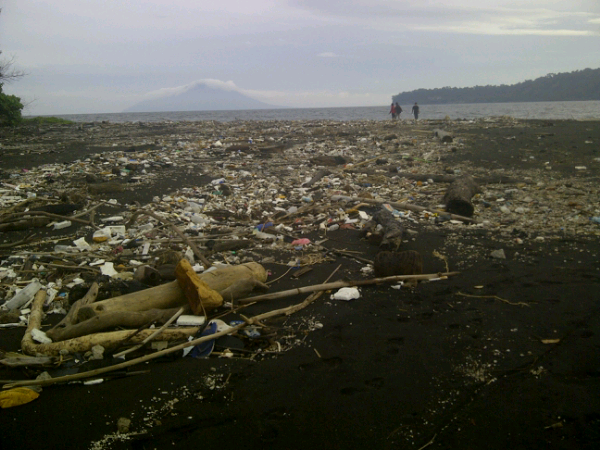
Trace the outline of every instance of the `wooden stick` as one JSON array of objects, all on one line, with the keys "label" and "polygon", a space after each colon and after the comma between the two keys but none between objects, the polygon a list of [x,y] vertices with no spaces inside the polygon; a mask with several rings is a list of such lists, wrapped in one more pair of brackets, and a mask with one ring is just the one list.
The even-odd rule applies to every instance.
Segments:
[{"label": "wooden stick", "polygon": [[21,240],[10,243],[4,244],[0,244],[0,249],[5,249],[15,247],[24,244],[26,244],[32,241],[35,235],[34,233],[30,233],[22,239]]},{"label": "wooden stick", "polygon": [[148,337],[142,341],[142,343],[114,355],[112,356],[115,358],[121,357],[138,349],[142,347],[155,338],[159,335],[180,316],[184,312],[185,308],[181,307],[164,325],[153,333]]},{"label": "wooden stick", "polygon": [[6,217],[1,218],[0,221],[3,223],[9,221],[13,218],[27,216],[41,216],[56,219],[66,220],[92,226],[95,228],[99,228],[92,223],[92,222],[81,219],[74,216],[64,216],[50,213],[43,211],[27,211],[29,212],[14,213]]},{"label": "wooden stick", "polygon": [[343,287],[359,286],[394,282],[411,279],[412,280],[426,280],[456,275],[460,272],[447,272],[445,273],[414,275],[401,275],[363,280],[347,281],[339,281],[317,285],[307,286],[274,293],[251,297],[239,300],[239,303],[246,303],[283,298],[293,296],[298,294],[335,289]]}]

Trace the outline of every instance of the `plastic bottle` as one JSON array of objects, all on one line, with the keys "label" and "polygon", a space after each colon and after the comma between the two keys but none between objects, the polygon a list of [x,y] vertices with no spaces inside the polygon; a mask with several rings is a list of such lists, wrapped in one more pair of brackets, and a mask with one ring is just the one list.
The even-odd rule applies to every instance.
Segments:
[{"label": "plastic bottle", "polygon": [[9,310],[14,310],[19,308],[25,304],[32,299],[37,292],[41,289],[42,285],[37,279],[32,282],[20,291],[10,300],[6,302],[3,306]]}]

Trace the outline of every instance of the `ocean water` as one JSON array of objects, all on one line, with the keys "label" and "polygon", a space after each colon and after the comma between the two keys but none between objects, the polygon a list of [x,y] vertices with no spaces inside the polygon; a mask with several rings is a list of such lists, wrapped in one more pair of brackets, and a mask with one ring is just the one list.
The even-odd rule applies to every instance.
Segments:
[{"label": "ocean water", "polygon": [[[208,121],[229,122],[233,121],[318,120],[348,121],[355,120],[390,120],[389,105],[378,107],[309,108],[249,110],[165,112],[141,113],[120,113],[65,115],[57,116],[78,122],[90,122],[107,121],[116,123],[129,122],[190,121]],[[467,104],[421,105],[419,119],[473,119],[502,116],[509,116],[521,119],[546,119],[550,120],[569,119],[583,120],[600,119],[600,101],[574,101],[570,102],[489,103]],[[401,119],[412,119],[410,112],[412,105],[401,105],[404,110]]]}]

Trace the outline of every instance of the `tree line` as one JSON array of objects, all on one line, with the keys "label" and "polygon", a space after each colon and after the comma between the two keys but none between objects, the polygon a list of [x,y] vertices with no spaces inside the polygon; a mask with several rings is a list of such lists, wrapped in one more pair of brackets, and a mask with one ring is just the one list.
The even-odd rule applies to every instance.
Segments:
[{"label": "tree line", "polygon": [[432,89],[419,89],[402,93],[392,96],[392,101],[402,104],[408,104],[416,102],[427,104],[493,103],[512,102],[572,101],[600,100],[600,69],[593,69],[588,68],[567,73],[551,73],[534,80],[528,80],[516,84],[495,86],[489,85],[463,88],[447,87]]}]

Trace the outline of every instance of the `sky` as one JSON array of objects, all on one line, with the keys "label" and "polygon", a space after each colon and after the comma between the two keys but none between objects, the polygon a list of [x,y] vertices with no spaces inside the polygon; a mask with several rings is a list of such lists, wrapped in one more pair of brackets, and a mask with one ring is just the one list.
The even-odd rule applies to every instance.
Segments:
[{"label": "sky", "polygon": [[600,0],[195,0],[0,0],[0,48],[3,57],[14,57],[16,66],[28,75],[3,87],[5,92],[22,97],[26,115],[71,114],[119,112],[142,100],[179,91],[204,80],[214,86],[236,91],[269,104],[294,108],[389,105],[393,94],[423,88],[511,84],[553,73],[600,67]]}]

